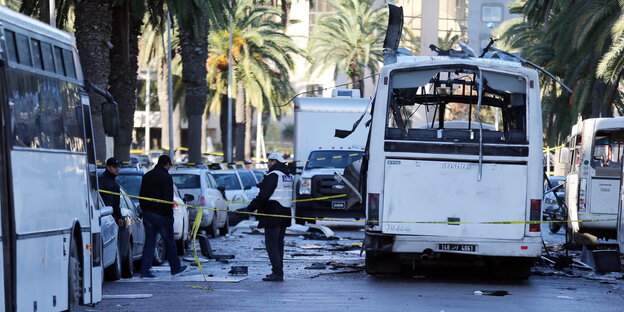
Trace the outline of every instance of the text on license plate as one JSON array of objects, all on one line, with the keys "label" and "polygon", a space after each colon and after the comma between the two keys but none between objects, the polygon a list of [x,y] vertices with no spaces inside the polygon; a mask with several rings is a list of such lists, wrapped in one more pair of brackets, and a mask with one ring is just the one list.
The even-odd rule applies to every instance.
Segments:
[{"label": "text on license plate", "polygon": [[477,248],[477,245],[461,244],[438,244],[438,248],[439,250],[448,251],[454,251],[471,252],[475,252]]},{"label": "text on license plate", "polygon": [[332,204],[332,209],[346,209],[346,202],[344,201],[333,201]]}]

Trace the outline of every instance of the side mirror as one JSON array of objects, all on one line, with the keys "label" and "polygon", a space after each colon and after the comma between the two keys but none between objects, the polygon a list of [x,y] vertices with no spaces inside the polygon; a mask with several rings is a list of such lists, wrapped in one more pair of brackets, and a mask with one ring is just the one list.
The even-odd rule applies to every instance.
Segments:
[{"label": "side mirror", "polygon": [[104,206],[100,208],[100,215],[103,216],[108,216],[113,214],[113,207],[111,206]]},{"label": "side mirror", "polygon": [[183,198],[184,202],[187,203],[192,201],[196,198],[193,195],[189,194],[185,194]]},{"label": "side mirror", "polygon": [[223,198],[227,200],[226,194],[225,192],[226,188],[223,186],[218,186],[217,188],[221,193],[223,197]]},{"label": "side mirror", "polygon": [[119,130],[119,116],[117,107],[117,103],[113,102],[106,102],[102,104],[102,115],[103,123],[105,134],[112,137],[117,137]]},{"label": "side mirror", "polygon": [[571,152],[570,148],[566,147],[564,147],[560,149],[559,160],[560,163],[569,163],[571,159]]}]

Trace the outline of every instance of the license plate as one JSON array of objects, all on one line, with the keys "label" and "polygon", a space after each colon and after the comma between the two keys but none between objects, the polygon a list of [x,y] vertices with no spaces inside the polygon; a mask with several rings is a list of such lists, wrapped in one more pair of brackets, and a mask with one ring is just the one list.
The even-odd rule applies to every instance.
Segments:
[{"label": "license plate", "polygon": [[332,204],[332,209],[346,209],[346,202],[344,201],[333,201]]},{"label": "license plate", "polygon": [[471,252],[476,252],[477,246],[478,245],[460,244],[439,244],[437,249],[444,251],[452,251]]}]

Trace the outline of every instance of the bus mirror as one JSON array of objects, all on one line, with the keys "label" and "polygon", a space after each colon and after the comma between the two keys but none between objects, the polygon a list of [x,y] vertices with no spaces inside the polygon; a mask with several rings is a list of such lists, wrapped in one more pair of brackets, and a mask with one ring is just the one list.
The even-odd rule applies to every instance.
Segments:
[{"label": "bus mirror", "polygon": [[570,148],[566,147],[564,147],[560,149],[559,162],[562,163],[569,163],[571,158],[571,152]]},{"label": "bus mirror", "polygon": [[102,115],[104,130],[106,135],[111,137],[115,137],[118,135],[119,127],[119,116],[117,108],[117,103],[113,102],[106,102],[102,104]]},{"label": "bus mirror", "polygon": [[100,215],[103,216],[108,216],[113,214],[113,207],[111,206],[102,206],[100,210]]}]

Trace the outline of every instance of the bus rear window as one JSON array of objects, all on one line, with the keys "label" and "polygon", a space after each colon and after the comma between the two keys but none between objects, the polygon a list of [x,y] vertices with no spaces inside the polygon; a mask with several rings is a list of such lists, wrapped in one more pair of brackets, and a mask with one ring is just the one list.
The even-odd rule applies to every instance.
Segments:
[{"label": "bus rear window", "polygon": [[598,131],[596,134],[594,144],[594,148],[591,165],[595,168],[621,168],[623,153],[624,155],[624,130],[621,129],[617,130],[610,130]]},{"label": "bus rear window", "polygon": [[453,68],[444,68],[440,67],[398,72],[392,74],[392,86],[388,108],[387,128],[385,136],[387,140],[431,141],[475,143],[479,142],[480,132],[484,143],[515,144],[527,144],[526,124],[527,118],[526,93],[526,81],[519,76],[483,71],[483,85],[481,106],[478,105],[479,91],[479,69],[468,66]]}]

